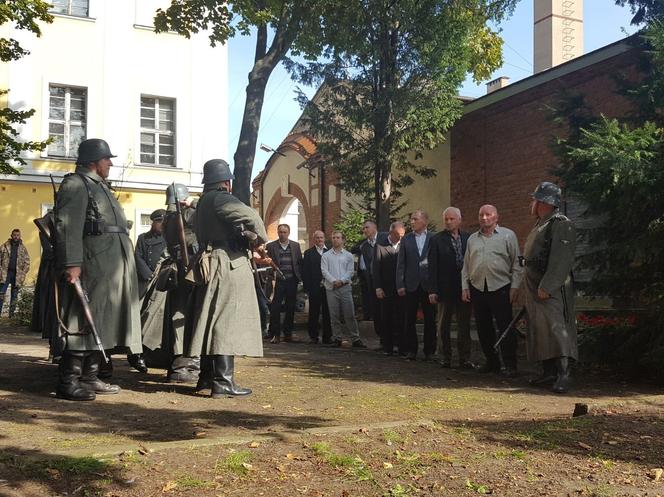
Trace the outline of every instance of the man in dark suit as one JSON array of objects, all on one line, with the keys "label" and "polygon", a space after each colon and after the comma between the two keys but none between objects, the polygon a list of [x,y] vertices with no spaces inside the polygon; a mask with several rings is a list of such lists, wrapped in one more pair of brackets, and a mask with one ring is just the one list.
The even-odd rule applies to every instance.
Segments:
[{"label": "man in dark suit", "polygon": [[375,287],[372,272],[373,260],[376,246],[387,244],[387,233],[377,231],[377,226],[375,222],[368,220],[364,224],[362,229],[365,239],[359,245],[359,275],[367,289],[367,295],[366,304],[369,309],[369,313],[374,324],[374,330],[377,336],[379,336],[382,344],[383,340],[381,333],[382,328],[381,315],[379,303],[375,293]]},{"label": "man in dark suit", "polygon": [[[268,255],[277,265],[284,277],[277,277],[270,310],[270,323],[269,334],[272,343],[279,343],[282,330],[285,342],[290,342],[292,338],[297,287],[302,278],[301,276],[302,256],[300,247],[298,243],[289,239],[290,227],[286,224],[280,224],[277,229],[278,239],[267,244],[266,248]],[[285,302],[285,315],[282,327],[280,318],[282,302]]]},{"label": "man in dark suit", "polygon": [[406,316],[405,339],[408,350],[408,359],[415,360],[418,352],[418,341],[416,329],[417,310],[421,306],[424,317],[424,342],[423,347],[425,360],[430,360],[436,349],[435,307],[429,302],[428,293],[428,252],[432,233],[427,231],[428,214],[421,210],[416,210],[411,216],[410,220],[412,231],[403,237],[398,255],[396,279],[397,291],[399,295],[406,298]]},{"label": "man in dark suit", "polygon": [[390,356],[394,354],[394,342],[396,338],[400,353],[406,354],[406,348],[403,340],[404,332],[404,298],[398,295],[396,285],[396,271],[398,255],[402,239],[405,232],[404,224],[400,222],[393,222],[390,227],[390,231],[387,236],[387,245],[376,245],[373,260],[372,271],[375,294],[379,303],[382,326],[382,340],[384,353]]},{"label": "man in dark suit", "polygon": [[437,327],[442,343],[442,358],[441,365],[445,368],[451,367],[452,348],[450,335],[452,316],[455,315],[458,329],[457,342],[460,369],[475,369],[470,359],[471,343],[470,330],[471,304],[461,300],[461,271],[463,267],[463,260],[469,234],[459,230],[462,221],[460,209],[453,207],[449,207],[443,211],[443,221],[446,229],[432,237],[429,250],[429,299],[432,304],[437,304]]},{"label": "man in dark suit", "polygon": [[322,325],[323,331],[322,342],[325,344],[332,344],[332,334],[329,311],[325,290],[322,284],[321,260],[322,254],[328,250],[325,244],[325,234],[321,231],[314,232],[314,245],[304,252],[302,271],[302,279],[304,290],[308,296],[309,302],[308,331],[311,343],[318,343],[318,329],[319,317],[322,309]]}]

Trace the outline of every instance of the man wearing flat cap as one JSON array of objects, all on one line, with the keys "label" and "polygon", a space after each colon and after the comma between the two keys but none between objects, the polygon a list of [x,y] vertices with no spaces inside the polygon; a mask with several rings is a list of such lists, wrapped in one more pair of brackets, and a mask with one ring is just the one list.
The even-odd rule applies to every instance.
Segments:
[{"label": "man wearing flat cap", "polygon": [[74,290],[73,283],[79,280],[89,299],[89,307],[104,349],[137,354],[142,353],[137,274],[134,252],[125,215],[118,201],[106,183],[114,157],[105,141],[97,138],[84,140],[79,146],[76,171],[65,176],[57,193],[54,211],[56,234],[55,255],[60,277],[58,292],[61,332],[65,334],[64,352],[59,365],[59,381],[56,392],[59,398],[78,401],[93,400],[97,394],[115,394],[120,390],[118,386],[102,382],[98,376],[102,358],[83,312],[83,307]]},{"label": "man wearing flat cap", "polygon": [[138,236],[135,249],[136,265],[138,273],[139,291],[139,296],[142,298],[160,259],[166,249],[166,242],[163,235],[162,223],[166,212],[164,209],[157,209],[151,213],[150,218],[152,223],[149,231]]},{"label": "man wearing flat cap", "polygon": [[574,306],[574,293],[572,273],[575,257],[576,232],[573,223],[560,212],[561,190],[557,185],[544,181],[533,191],[530,207],[531,215],[537,218],[537,223],[528,236],[524,246],[525,270],[525,298],[528,325],[527,348],[529,360],[542,362],[542,376],[531,380],[531,385],[552,385],[552,390],[557,393],[567,392],[570,386],[570,362],[577,359],[577,336]]}]

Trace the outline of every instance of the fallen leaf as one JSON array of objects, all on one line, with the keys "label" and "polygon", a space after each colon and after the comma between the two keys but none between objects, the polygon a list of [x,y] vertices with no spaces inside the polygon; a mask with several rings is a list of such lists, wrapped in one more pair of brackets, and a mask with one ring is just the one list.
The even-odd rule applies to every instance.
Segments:
[{"label": "fallen leaf", "polygon": [[61,476],[60,472],[56,469],[51,468],[47,468],[46,471],[52,479],[57,480],[58,480],[62,477]]},{"label": "fallen leaf", "polygon": [[245,462],[243,462],[242,465],[246,470],[251,471],[254,469],[252,464]]},{"label": "fallen leaf", "polygon": [[249,445],[250,448],[256,448],[260,446],[260,443],[255,441],[253,443],[252,441]]},{"label": "fallen leaf", "polygon": [[286,458],[292,460],[296,459],[295,458],[295,457],[292,453],[288,453],[287,455],[286,453]]},{"label": "fallen leaf", "polygon": [[261,406],[263,409],[267,409],[272,408],[271,404],[268,404]]},{"label": "fallen leaf", "polygon": [[165,485],[163,486],[162,491],[163,492],[169,492],[173,490],[178,486],[177,482],[173,481],[167,481]]},{"label": "fallen leaf", "polygon": [[653,480],[656,482],[660,481],[664,473],[664,470],[661,468],[654,468],[649,471],[648,476]]},{"label": "fallen leaf", "polygon": [[578,442],[578,445],[582,448],[586,450],[592,450],[592,446],[589,445],[582,442]]},{"label": "fallen leaf", "polygon": [[195,431],[194,433],[194,437],[199,438],[205,437],[207,433],[208,432],[202,431]]},{"label": "fallen leaf", "polygon": [[383,466],[385,469],[389,469],[393,468],[393,464],[388,462],[384,462],[383,465]]}]

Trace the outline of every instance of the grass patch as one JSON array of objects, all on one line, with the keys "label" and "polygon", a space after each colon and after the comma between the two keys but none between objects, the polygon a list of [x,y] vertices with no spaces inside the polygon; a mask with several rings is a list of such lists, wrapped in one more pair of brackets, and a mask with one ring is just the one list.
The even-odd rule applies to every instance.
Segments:
[{"label": "grass patch", "polygon": [[443,462],[452,465],[458,460],[455,457],[437,452],[425,453],[425,457],[432,462],[437,463]]},{"label": "grass patch", "polygon": [[411,495],[410,493],[413,487],[409,485],[408,487],[404,487],[400,484],[398,484],[393,487],[383,494],[383,497],[410,497]]},{"label": "grass patch", "polygon": [[400,434],[393,430],[387,429],[383,432],[383,436],[387,444],[395,443],[398,443],[402,441],[402,438]]},{"label": "grass patch", "polygon": [[196,478],[190,475],[182,475],[174,481],[177,484],[177,488],[184,489],[210,488],[215,486],[214,482],[207,480]]},{"label": "grass patch", "polygon": [[252,456],[251,452],[246,450],[232,452],[222,459],[217,461],[215,465],[215,474],[223,470],[231,472],[240,475],[246,475],[249,471],[250,466],[249,462]]},{"label": "grass patch", "polygon": [[497,459],[511,457],[520,460],[525,460],[526,456],[526,451],[516,450],[509,451],[499,450],[501,451],[494,452],[493,455]]},{"label": "grass patch", "polygon": [[606,484],[601,484],[594,487],[585,487],[581,492],[582,497],[614,497],[615,493],[614,489],[610,485]]},{"label": "grass patch", "polygon": [[6,454],[0,454],[0,464],[12,469],[17,472],[32,476],[48,477],[57,479],[61,477],[72,476],[98,475],[112,469],[112,465],[107,462],[91,457],[65,457],[33,458],[35,457]]},{"label": "grass patch", "polygon": [[465,487],[473,492],[480,494],[487,494],[491,492],[489,488],[486,485],[473,482],[467,478],[466,482]]},{"label": "grass patch", "polygon": [[348,473],[353,475],[359,481],[375,481],[373,475],[364,462],[360,457],[334,453],[326,442],[319,442],[312,445],[311,448],[316,455],[332,466],[345,469]]}]

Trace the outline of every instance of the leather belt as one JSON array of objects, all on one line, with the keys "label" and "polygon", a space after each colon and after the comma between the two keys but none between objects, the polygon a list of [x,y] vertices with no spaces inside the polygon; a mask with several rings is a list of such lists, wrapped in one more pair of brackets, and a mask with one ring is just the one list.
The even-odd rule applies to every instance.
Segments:
[{"label": "leather belt", "polygon": [[129,229],[125,227],[114,225],[104,225],[103,228],[103,232],[106,233],[118,233],[122,234],[129,235]]}]

